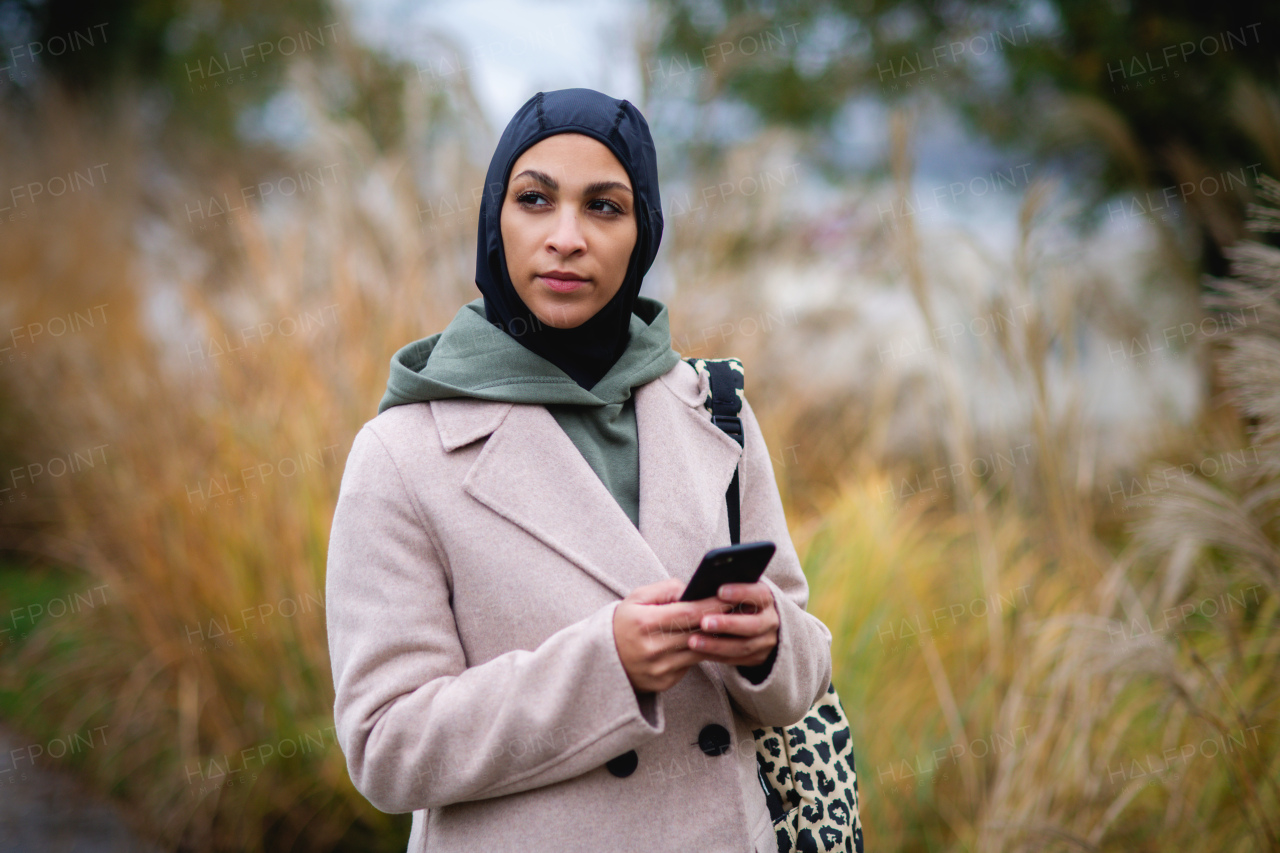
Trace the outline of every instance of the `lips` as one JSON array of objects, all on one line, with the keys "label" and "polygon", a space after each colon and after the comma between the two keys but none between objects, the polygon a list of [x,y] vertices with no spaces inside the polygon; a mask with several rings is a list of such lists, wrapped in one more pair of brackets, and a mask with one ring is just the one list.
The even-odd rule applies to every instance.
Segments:
[{"label": "lips", "polygon": [[565,271],[553,270],[538,276],[549,288],[557,292],[565,293],[574,291],[584,286],[589,279],[576,273]]}]

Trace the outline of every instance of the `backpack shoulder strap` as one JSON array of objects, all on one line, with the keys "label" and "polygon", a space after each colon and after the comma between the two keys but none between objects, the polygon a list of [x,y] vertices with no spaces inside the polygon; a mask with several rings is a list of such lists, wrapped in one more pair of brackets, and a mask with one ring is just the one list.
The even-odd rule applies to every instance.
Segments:
[{"label": "backpack shoulder strap", "polygon": [[[737,442],[740,446],[744,446],[744,436],[740,413],[744,396],[745,372],[740,359],[730,357],[718,359],[685,358],[698,373],[707,373],[709,380],[709,394],[704,404],[711,412],[713,423]],[[731,543],[738,544],[740,536],[740,503],[738,471],[736,469],[726,494]]]}]

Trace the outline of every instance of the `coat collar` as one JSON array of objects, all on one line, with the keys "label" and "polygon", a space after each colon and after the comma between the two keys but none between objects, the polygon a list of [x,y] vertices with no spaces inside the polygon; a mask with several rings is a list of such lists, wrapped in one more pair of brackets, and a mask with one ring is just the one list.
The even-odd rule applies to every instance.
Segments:
[{"label": "coat collar", "polygon": [[725,494],[743,449],[711,422],[702,404],[707,392],[707,380],[682,360],[668,374],[635,389],[640,485],[639,529],[634,526],[545,406],[456,398],[433,400],[431,406],[444,448],[449,451],[490,435],[462,482],[465,492],[548,545],[622,597],[636,587],[670,577],[689,578],[707,549],[729,544],[715,540],[725,514]]}]

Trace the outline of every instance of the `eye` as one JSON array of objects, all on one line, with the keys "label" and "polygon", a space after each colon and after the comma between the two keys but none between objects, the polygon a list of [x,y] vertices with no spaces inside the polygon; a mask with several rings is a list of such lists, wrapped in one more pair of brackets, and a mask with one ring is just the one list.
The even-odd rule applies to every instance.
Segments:
[{"label": "eye", "polygon": [[[607,199],[602,198],[592,201],[589,206],[589,209],[597,210],[611,216],[616,215],[620,215],[625,212],[617,203]],[[601,205],[604,207],[596,207]]]},{"label": "eye", "polygon": [[530,207],[547,206],[544,204],[538,204],[539,201],[549,203],[545,197],[539,192],[528,190],[517,195],[516,199],[523,207]]}]

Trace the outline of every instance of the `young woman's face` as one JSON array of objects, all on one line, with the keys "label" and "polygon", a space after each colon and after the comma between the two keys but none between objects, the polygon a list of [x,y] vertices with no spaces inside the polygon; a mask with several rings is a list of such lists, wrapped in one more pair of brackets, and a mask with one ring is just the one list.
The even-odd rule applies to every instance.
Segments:
[{"label": "young woman's face", "polygon": [[555,328],[575,328],[591,318],[616,294],[622,284],[637,237],[633,190],[625,169],[605,145],[583,134],[567,133],[550,136],[525,150],[515,163],[499,217],[507,270],[519,297],[541,321]]}]

